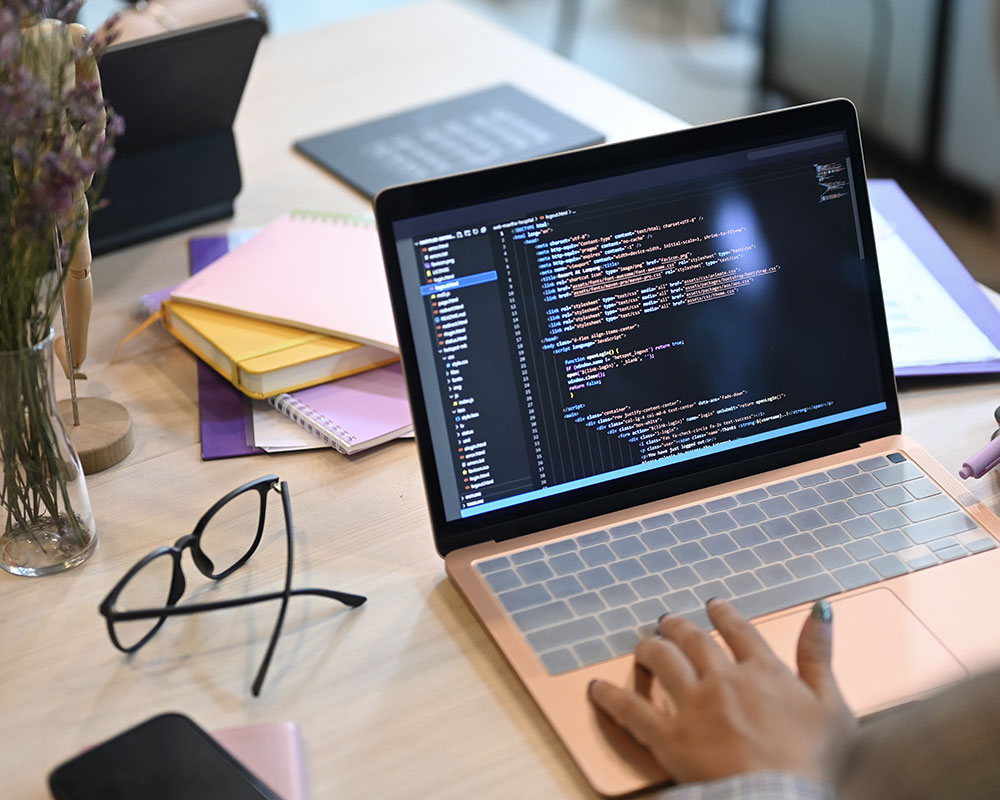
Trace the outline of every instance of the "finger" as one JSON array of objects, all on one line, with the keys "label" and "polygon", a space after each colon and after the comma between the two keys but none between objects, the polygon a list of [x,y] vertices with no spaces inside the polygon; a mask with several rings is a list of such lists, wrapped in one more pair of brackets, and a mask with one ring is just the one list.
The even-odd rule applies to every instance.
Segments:
[{"label": "finger", "polygon": [[673,642],[690,662],[699,677],[711,672],[724,670],[730,665],[730,661],[718,644],[705,632],[683,617],[675,616],[667,616],[660,624],[661,635]]},{"label": "finger", "polygon": [[829,604],[825,599],[816,602],[800,633],[797,649],[797,659],[799,674],[802,680],[824,699],[840,699],[840,693],[832,671],[832,612]]},{"label": "finger", "polygon": [[691,662],[681,651],[674,642],[658,637],[650,637],[641,642],[635,652],[636,663],[652,673],[669,695],[676,701],[681,701],[697,683],[697,676]]},{"label": "finger", "polygon": [[754,626],[750,624],[734,606],[722,599],[714,598],[706,606],[708,615],[715,627],[738,661],[772,659],[777,658],[769,646]]},{"label": "finger", "polygon": [[600,680],[593,680],[588,687],[588,696],[594,705],[607,714],[641,744],[649,748],[660,742],[665,738],[669,724],[667,718],[654,707],[650,701],[634,693]]}]

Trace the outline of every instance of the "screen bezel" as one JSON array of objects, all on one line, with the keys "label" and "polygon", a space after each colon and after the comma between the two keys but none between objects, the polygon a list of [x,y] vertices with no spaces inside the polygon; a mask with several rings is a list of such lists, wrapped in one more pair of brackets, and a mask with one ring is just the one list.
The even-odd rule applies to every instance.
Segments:
[{"label": "screen bezel", "polygon": [[[442,555],[459,548],[491,540],[498,541],[709,486],[852,448],[865,441],[900,433],[901,424],[884,309],[856,109],[848,99],[836,99],[653,136],[382,190],[375,199],[374,205],[404,370],[406,376],[424,484],[436,547]],[[847,137],[871,305],[870,309],[886,410],[741,448],[738,463],[727,463],[735,452],[716,454],[678,465],[668,465],[590,487],[561,493],[477,515],[451,520],[445,516],[438,471],[431,442],[423,385],[416,363],[416,352],[396,244],[395,224],[411,218],[666,165],[703,156],[717,150],[767,146],[769,140],[809,136],[841,130]]]}]

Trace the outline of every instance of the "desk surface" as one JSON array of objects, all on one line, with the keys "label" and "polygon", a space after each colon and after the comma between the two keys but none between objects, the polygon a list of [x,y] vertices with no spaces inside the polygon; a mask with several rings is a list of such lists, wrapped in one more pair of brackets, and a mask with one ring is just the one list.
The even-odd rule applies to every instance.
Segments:
[{"label": "desk surface", "polygon": [[[111,397],[129,406],[135,425],[137,447],[124,463],[87,479],[101,538],[99,549],[85,566],[58,577],[30,580],[0,575],[0,770],[4,798],[46,798],[45,777],[51,767],[85,747],[158,712],[178,709],[210,730],[264,720],[295,719],[304,731],[312,797],[590,797],[590,791],[505,663],[446,579],[431,539],[414,444],[404,440],[349,459],[330,450],[202,463],[199,456],[195,360],[163,331],[153,330],[127,345],[117,363],[108,364],[116,345],[135,324],[136,297],[185,277],[187,236],[225,230],[229,222],[156,241],[99,259],[94,268],[97,302],[83,394]],[[505,80],[516,84],[617,140],[675,128],[679,121],[447,2],[431,2],[262,43],[236,126],[245,183],[232,226],[259,226],[293,206],[359,213],[369,209],[367,200],[293,153],[289,144],[297,138]],[[349,613],[316,598],[294,599],[262,696],[254,700],[248,691],[271,628],[269,607],[253,607],[172,620],[135,658],[125,658],[110,645],[96,606],[112,585],[139,556],[190,531],[200,514],[229,489],[269,471],[289,481],[296,526],[295,585],[339,588],[369,595],[368,605]],[[949,383],[902,389],[905,429],[952,470],[987,437],[997,392],[993,382]],[[271,515],[263,547],[247,567],[214,589],[189,569],[193,593],[222,599],[279,587],[285,556],[278,515]],[[996,482],[992,477],[972,487],[993,509],[1000,508]]]}]

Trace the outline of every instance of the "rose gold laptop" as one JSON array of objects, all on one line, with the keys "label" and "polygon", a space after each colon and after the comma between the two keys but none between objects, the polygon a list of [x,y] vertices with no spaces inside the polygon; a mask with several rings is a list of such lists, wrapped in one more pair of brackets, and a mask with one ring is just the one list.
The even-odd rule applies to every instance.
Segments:
[{"label": "rose gold laptop", "polygon": [[597,715],[584,696],[595,675],[624,685],[632,681],[634,647],[663,613],[682,614],[707,628],[704,602],[715,595],[731,599],[791,663],[800,623],[813,600],[829,596],[835,607],[836,671],[856,712],[871,714],[963,677],[998,653],[972,609],[996,606],[1000,520],[971,498],[901,430],[856,115],[849,101],[838,100],[386,190],[376,198],[376,209],[435,538],[449,574],[594,788],[607,796],[623,795],[668,779],[635,744]]}]

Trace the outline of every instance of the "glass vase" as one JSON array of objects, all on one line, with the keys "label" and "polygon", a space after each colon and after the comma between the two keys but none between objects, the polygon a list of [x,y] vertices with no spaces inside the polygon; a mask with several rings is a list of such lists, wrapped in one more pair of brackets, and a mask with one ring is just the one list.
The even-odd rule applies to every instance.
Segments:
[{"label": "glass vase", "polygon": [[53,334],[51,330],[45,340],[29,349],[0,353],[0,519],[0,568],[17,575],[40,576],[65,571],[85,561],[96,548],[97,535],[83,470],[57,411],[53,386]]}]

